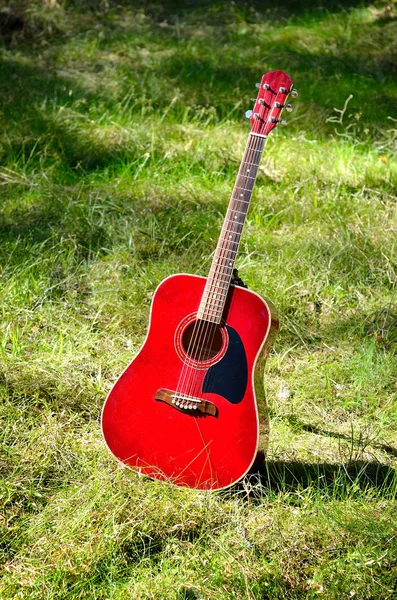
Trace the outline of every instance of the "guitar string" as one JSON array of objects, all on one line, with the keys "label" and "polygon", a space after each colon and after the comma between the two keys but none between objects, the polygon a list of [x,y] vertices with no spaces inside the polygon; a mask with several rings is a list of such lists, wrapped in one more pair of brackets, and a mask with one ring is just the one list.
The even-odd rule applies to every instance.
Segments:
[{"label": "guitar string", "polygon": [[[230,244],[239,244],[247,210],[247,206],[243,220],[237,223],[238,227],[236,231],[231,220],[231,213],[242,208],[241,204],[248,202],[246,198],[245,191],[249,192],[250,197],[253,189],[245,188],[248,181],[247,174],[242,172],[246,167],[247,162],[259,166],[256,160],[258,152],[260,157],[263,138],[257,137],[253,144],[250,136],[247,143],[242,162],[232,195],[232,200],[229,204],[228,211],[228,216],[225,220],[222,229],[221,243],[217,249],[216,255],[219,260],[212,275],[210,285],[206,294],[206,303],[212,294],[216,300],[215,305],[222,303],[222,295],[225,301],[228,293],[221,292],[221,299],[217,298],[219,281],[226,283],[225,279],[229,278],[228,290],[230,285],[231,274],[227,275],[227,263],[231,260],[230,253],[237,255],[237,248],[233,251]],[[181,387],[182,393],[187,396],[201,397],[201,393],[196,394],[195,390],[201,381],[204,369],[198,368],[200,363],[210,358],[211,348],[219,325],[202,319],[196,321],[199,325],[195,327],[190,340],[195,364],[191,365],[190,369],[186,369]],[[235,189],[241,189],[241,184],[244,191],[243,199],[235,196]],[[211,313],[222,309],[216,307],[215,310],[210,308]],[[230,230],[228,241],[225,234]],[[206,357],[207,349],[209,355]]]},{"label": "guitar string", "polygon": [[[236,188],[240,189],[244,189],[244,195],[236,198],[232,194],[232,201],[228,209],[228,214],[225,220],[226,230],[232,232],[229,236],[229,240],[224,238],[219,256],[221,262],[220,271],[218,278],[224,284],[228,278],[229,282],[222,295],[224,297],[223,306],[225,306],[229,292],[232,274],[226,272],[230,269],[226,265],[232,260],[230,254],[236,256],[243,228],[248,211],[249,205],[253,190],[254,185],[250,186],[247,172],[247,163],[256,164],[256,171],[259,166],[258,158],[260,159],[263,148],[263,138],[258,138],[249,147],[246,159],[243,162],[236,181]],[[217,324],[206,328],[204,332],[204,339],[198,342],[198,346],[210,354],[215,336],[219,327]],[[191,386],[189,393],[196,397],[200,397],[202,393],[202,370],[198,370],[195,380]],[[239,214],[244,207],[246,203],[243,218],[237,221],[232,221],[232,215],[236,210]],[[238,246],[233,250],[230,244]],[[200,359],[202,360],[206,358],[202,353]],[[220,304],[219,298],[215,302]],[[234,231],[234,225],[238,228]],[[248,172],[252,172],[250,167]],[[249,192],[246,196],[245,191]]]},{"label": "guitar string", "polygon": [[[217,328],[217,324],[200,321],[198,329],[194,333],[194,338],[192,346],[198,350],[195,363],[190,370],[186,370],[182,390],[186,396],[192,395],[192,386],[195,388],[200,381],[200,375],[203,374],[203,369],[198,368],[199,363],[205,358],[203,354],[206,347],[205,341],[208,336],[209,339],[209,349],[212,345]],[[262,144],[261,143],[262,138],[258,138],[252,143],[249,137],[243,159],[242,165],[248,162],[257,164],[255,158]],[[221,280],[223,275],[226,275],[224,265],[222,268],[222,263],[225,257],[225,252],[229,256],[230,250],[225,243],[227,241],[224,235],[229,221],[225,219],[224,225],[222,229],[223,233],[220,246],[217,253],[221,260],[221,264],[216,267],[215,272],[220,270]],[[240,198],[235,199],[234,195],[235,189],[241,187],[236,184],[242,179],[246,180],[246,175],[240,172],[243,170],[241,166],[232,195],[232,206],[237,200],[237,204],[240,208]],[[214,285],[216,281],[216,275],[214,274],[208,291],[210,296],[214,291]],[[239,234],[236,230],[233,235]],[[232,252],[237,254],[237,249]],[[247,190],[251,194],[253,190]],[[232,242],[236,245],[236,240]],[[202,349],[202,353],[200,355],[200,349]]]},{"label": "guitar string", "polygon": [[[251,197],[257,174],[264,145],[265,138],[257,136],[254,145],[251,144],[251,136],[250,134],[246,147],[243,159],[235,185],[235,189],[243,189],[243,200],[234,198],[234,189],[231,201],[228,208],[229,218],[225,218],[223,230],[226,224],[226,231],[232,231],[229,235],[229,240],[237,236],[237,241],[234,240],[228,244],[237,244],[237,248],[233,251],[225,245],[226,240],[224,235],[217,254],[218,264],[215,268],[215,273],[212,274],[210,286],[207,292],[204,306],[208,302],[208,298],[213,291],[214,284],[217,280],[222,282],[225,275],[229,282],[226,294],[221,293],[221,301],[217,300],[214,304],[222,304],[224,308],[230,286],[230,282],[232,275],[225,273],[225,265],[220,267],[220,273],[216,274],[219,263],[219,258],[221,258],[221,265],[226,251],[228,262],[230,252],[234,253],[233,262],[234,262],[241,238],[241,233],[248,210],[247,205],[242,222],[236,221],[240,230],[235,231],[228,229],[228,225],[234,222],[230,220],[231,213],[239,210],[241,202],[250,202]],[[189,365],[187,369],[182,368],[177,388],[182,384],[181,393],[187,396],[192,395],[192,384],[194,390],[198,384],[202,384],[202,376],[204,369],[198,369],[199,363],[209,359],[213,342],[219,324],[197,319],[190,339],[187,353],[196,347],[195,354],[197,354],[197,359],[194,366]],[[245,187],[249,176],[246,174],[251,171],[249,169],[244,173],[240,173],[247,162],[255,164],[256,168],[255,178],[251,189]],[[259,162],[253,161],[252,157],[259,152]],[[222,311],[222,307],[209,310],[212,312]],[[245,191],[249,191],[249,199],[245,201]],[[274,108],[275,100],[272,109],[270,112],[269,119],[271,118]],[[243,187],[236,185],[243,179]],[[201,390],[198,395],[194,394],[195,397],[200,397],[202,393]],[[219,292],[214,292],[215,299]],[[183,384],[181,380],[184,369],[183,380]],[[276,100],[280,92],[276,94]],[[247,154],[248,160],[244,160]],[[216,283],[216,287],[219,287],[219,283]],[[208,348],[208,356],[205,355]],[[188,379],[188,385],[186,385],[186,379]],[[251,133],[258,133],[251,130]],[[189,371],[191,376],[189,381]],[[223,302],[222,295],[224,296]]]},{"label": "guitar string", "polygon": [[[257,136],[257,140],[255,142],[254,147],[248,145],[252,136],[250,134],[247,144],[243,159],[236,182],[235,189],[240,179],[240,172],[242,171],[243,165],[247,163],[244,159],[246,152],[249,153],[253,149],[252,155],[256,154],[259,153],[258,161],[252,160],[252,156],[249,160],[250,163],[255,164],[256,168],[255,177],[253,183],[252,188],[247,190],[250,193],[244,216],[242,223],[240,223],[241,227],[240,234],[234,231],[234,235],[237,233],[238,237],[237,248],[231,253],[234,253],[234,262],[241,238],[241,234],[248,211],[253,189],[256,181],[257,172],[259,167],[262,154],[267,138]],[[196,369],[196,383],[195,387],[196,389],[198,384],[201,388],[199,394],[193,392],[193,396],[200,397],[202,393],[202,387],[199,385],[202,384],[203,377],[199,378],[202,371],[203,373],[203,369]],[[210,352],[213,342],[216,332],[216,325],[207,328],[208,330],[208,335],[212,338],[208,345],[209,350]],[[228,208],[228,214],[230,209],[230,213],[238,209],[232,207],[233,203],[237,200],[237,206],[240,207],[239,202],[241,202],[240,198],[234,199],[234,190],[233,189],[232,200]],[[273,112],[276,107],[275,104],[279,95],[281,90],[278,91],[268,118],[269,119],[273,116]],[[250,170],[241,175],[245,179],[242,189],[246,190],[246,183],[248,178],[247,174]],[[223,305],[224,308],[230,286],[230,282],[231,276],[230,276],[228,288]],[[204,343],[200,346],[205,349],[206,345],[205,338],[204,336]],[[222,251],[225,240],[225,238],[221,245]],[[244,194],[242,202],[246,203]],[[228,223],[227,218],[224,223]],[[205,356],[201,356],[202,361]],[[253,131],[250,133],[259,133]],[[227,250],[228,254],[230,251],[228,248]],[[211,328],[213,332],[211,336]],[[190,392],[187,389],[187,394]],[[234,245],[237,242],[233,242]],[[287,95],[284,100],[286,99]]]},{"label": "guitar string", "polygon": [[[177,386],[177,393],[184,394],[187,396],[189,395],[189,388],[191,385],[193,371],[199,371],[202,369],[197,369],[201,356],[199,356],[199,360],[194,361],[194,353],[192,359],[193,364],[184,364],[181,372]],[[194,326],[192,334],[190,338],[187,352],[188,356],[188,360],[190,363],[190,357],[195,346],[199,351],[199,344],[206,329],[214,327],[214,325],[203,319],[197,319]],[[215,267],[215,272],[210,282],[210,286],[206,293],[208,298],[208,290],[213,293],[213,286],[215,279],[215,275],[221,266],[219,263]],[[249,136],[243,156],[243,162],[246,155],[250,155],[250,138]],[[216,251],[223,252],[223,247],[224,241],[221,237],[222,241],[217,248]],[[233,189],[232,198],[235,191]],[[235,187],[239,178],[238,176]],[[222,230],[223,232],[224,227],[223,225]]]}]

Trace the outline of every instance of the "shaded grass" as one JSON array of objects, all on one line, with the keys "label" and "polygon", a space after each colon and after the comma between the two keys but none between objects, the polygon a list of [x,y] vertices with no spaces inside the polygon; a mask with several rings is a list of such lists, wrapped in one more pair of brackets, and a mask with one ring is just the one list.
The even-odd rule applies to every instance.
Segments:
[{"label": "shaded grass", "polygon": [[[5,40],[0,52],[0,212],[0,368],[3,528],[0,541],[4,571],[1,592],[5,598],[318,598],[393,598],[396,592],[395,470],[396,464],[396,186],[394,101],[395,95],[395,10],[382,4],[346,3],[319,8],[314,3],[287,3],[275,8],[259,3],[156,3],[98,7],[65,2],[63,7],[45,11],[31,4],[25,31]],[[100,440],[99,415],[107,390],[142,344],[153,290],[164,277],[179,270],[206,275],[247,135],[240,118],[261,72],[281,67],[291,74],[300,93],[287,130],[274,132],[267,145],[239,255],[240,274],[251,289],[276,301],[282,326],[264,378],[272,420],[267,470],[224,495],[204,495],[142,480],[115,465]]]}]

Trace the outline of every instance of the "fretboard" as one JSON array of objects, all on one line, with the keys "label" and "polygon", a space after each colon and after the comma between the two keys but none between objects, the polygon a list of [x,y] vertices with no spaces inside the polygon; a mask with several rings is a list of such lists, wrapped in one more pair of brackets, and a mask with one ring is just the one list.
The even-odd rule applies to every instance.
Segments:
[{"label": "fretboard", "polygon": [[223,312],[231,280],[238,248],[254,185],[266,137],[250,133],[228,208],[205,287],[198,313],[198,318],[215,323],[221,322]]}]

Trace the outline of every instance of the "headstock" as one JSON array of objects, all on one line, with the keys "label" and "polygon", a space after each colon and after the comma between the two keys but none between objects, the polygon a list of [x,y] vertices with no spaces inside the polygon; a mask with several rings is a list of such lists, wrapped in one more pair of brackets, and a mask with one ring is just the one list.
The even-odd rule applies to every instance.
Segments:
[{"label": "headstock", "polygon": [[259,89],[257,98],[253,99],[255,103],[253,111],[247,111],[246,116],[251,120],[251,133],[266,137],[278,124],[286,124],[286,121],[279,118],[284,107],[288,111],[292,111],[292,106],[286,102],[289,94],[293,97],[297,97],[298,94],[296,90],[292,88],[293,83],[290,77],[282,71],[277,70],[263,75],[262,80],[260,84],[256,84]]}]

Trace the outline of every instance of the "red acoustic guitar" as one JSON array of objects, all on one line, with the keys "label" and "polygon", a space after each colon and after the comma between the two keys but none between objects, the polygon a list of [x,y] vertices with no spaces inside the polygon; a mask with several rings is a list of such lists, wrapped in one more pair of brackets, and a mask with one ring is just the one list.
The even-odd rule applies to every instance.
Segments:
[{"label": "red acoustic guitar", "polygon": [[116,382],[105,403],[102,415],[102,429],[108,447],[117,459],[145,475],[178,485],[207,490],[226,488],[241,479],[254,465],[267,432],[266,406],[263,391],[257,401],[254,389],[254,372],[259,356],[266,356],[278,325],[277,317],[271,304],[238,284],[240,280],[233,278],[236,255],[266,138],[279,122],[282,109],[292,109],[286,102],[289,93],[296,96],[291,80],[283,71],[274,71],[263,76],[253,111],[248,111],[251,123],[251,130],[210,270],[207,278],[185,274],[173,275],[161,282],[154,294],[148,333],[142,349]]}]

